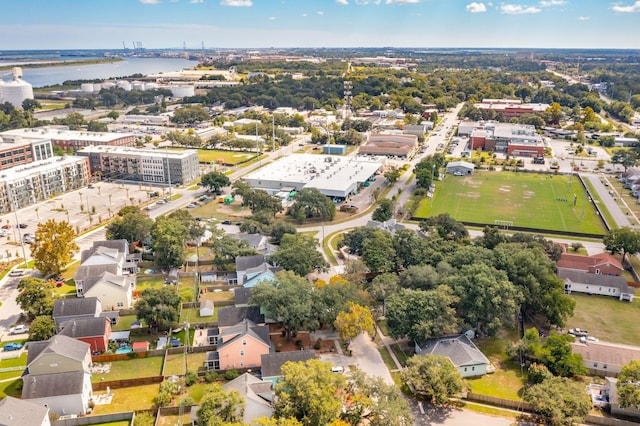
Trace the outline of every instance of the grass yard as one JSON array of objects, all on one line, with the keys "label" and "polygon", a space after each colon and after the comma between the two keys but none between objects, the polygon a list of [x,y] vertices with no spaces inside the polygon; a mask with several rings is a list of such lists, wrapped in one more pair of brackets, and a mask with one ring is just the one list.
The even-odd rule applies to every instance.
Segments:
[{"label": "grass yard", "polygon": [[161,375],[164,357],[160,356],[154,357],[140,358],[118,361],[111,361],[111,368],[109,373],[95,374],[92,375],[92,382],[97,383],[103,381],[123,380],[128,379],[144,377],[151,377]]},{"label": "grass yard", "polygon": [[[415,217],[421,218],[447,213],[459,221],[494,225],[496,220],[512,222],[511,225],[547,230],[604,234],[604,227],[592,204],[585,202],[585,192],[575,176],[570,187],[570,176],[506,172],[477,172],[473,175],[464,177],[448,175],[441,181],[436,183],[436,190],[432,208],[428,198],[422,200],[415,213]],[[576,204],[572,203],[574,192],[577,197]],[[584,219],[581,218],[584,207]]]},{"label": "grass yard", "polygon": [[183,416],[175,415],[159,416],[155,425],[156,426],[168,426],[183,425],[187,425],[191,424],[190,412],[189,412],[182,415]]},{"label": "grass yard", "polygon": [[136,290],[141,292],[147,288],[151,288],[158,289],[163,287],[164,283],[165,275],[163,274],[157,274],[153,275],[138,275],[136,285]]},{"label": "grass yard", "polygon": [[[114,395],[111,404],[105,405],[96,405],[93,410],[92,414],[96,415],[139,410],[151,409],[153,405],[153,398],[159,393],[159,384],[153,384],[151,385],[139,386],[127,388],[114,389],[110,392]],[[101,394],[107,392],[96,392],[96,394]]]},{"label": "grass yard", "polygon": [[[216,150],[198,149],[198,158],[200,163],[208,163],[215,162],[220,163],[224,162],[224,164],[233,166],[256,157],[256,153],[240,151]],[[172,147],[171,150],[185,150],[182,148],[176,148]]]},{"label": "grass yard", "polygon": [[217,321],[218,317],[218,312],[221,307],[214,304],[214,315],[210,316],[199,316],[199,308],[183,308],[181,314],[179,322],[181,324],[188,322],[192,323],[197,322],[213,322]]},{"label": "grass yard", "polygon": [[635,301],[630,303],[620,301],[612,297],[579,294],[574,293],[569,296],[577,303],[572,317],[567,320],[566,328],[583,328],[588,330],[589,334],[605,341],[634,345],[640,345],[640,329],[634,325],[640,320],[640,301]]},{"label": "grass yard", "polygon": [[186,366],[185,364],[184,353],[176,354],[169,354],[166,359],[164,373],[165,376],[178,375],[184,375],[187,371],[196,372],[202,368],[206,359],[206,352],[201,353],[191,353],[186,355]]},{"label": "grass yard", "polygon": [[12,396],[20,399],[22,393],[19,387],[22,383],[22,378],[17,378],[12,381],[0,382],[0,398],[7,396]]},{"label": "grass yard", "polygon": [[[27,363],[27,353],[23,351],[20,357],[14,358],[9,358],[0,360],[0,368],[18,367],[22,367],[22,366],[26,367]],[[4,341],[3,345],[9,342],[8,341]],[[23,343],[23,341],[19,340],[17,342]]]}]

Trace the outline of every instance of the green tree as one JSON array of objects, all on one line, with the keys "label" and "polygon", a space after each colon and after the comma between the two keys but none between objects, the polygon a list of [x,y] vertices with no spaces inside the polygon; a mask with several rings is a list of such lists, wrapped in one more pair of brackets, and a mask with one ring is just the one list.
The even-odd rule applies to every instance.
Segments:
[{"label": "green tree", "polygon": [[603,243],[605,244],[605,248],[613,254],[621,253],[624,261],[626,254],[633,255],[640,252],[640,231],[626,227],[612,229],[607,232],[603,238]]},{"label": "green tree", "polygon": [[301,276],[304,276],[314,271],[326,269],[327,264],[322,255],[317,249],[318,244],[318,240],[313,237],[302,234],[284,234],[280,240],[280,244],[275,253],[270,256],[270,262],[275,265],[280,266]]},{"label": "green tree", "polygon": [[393,338],[408,337],[413,340],[421,342],[431,338],[458,332],[458,320],[456,316],[455,305],[458,301],[451,288],[447,286],[442,285],[428,291],[403,289],[389,297],[386,304],[386,317],[389,330]]},{"label": "green tree", "polygon": [[457,241],[461,240],[468,237],[468,232],[462,223],[459,222],[452,218],[448,213],[444,213],[437,216],[427,218],[420,222],[419,226],[421,231],[431,234],[436,233],[442,238]]},{"label": "green tree", "polygon": [[319,324],[313,313],[315,309],[313,288],[306,279],[290,271],[279,271],[273,283],[266,282],[257,284],[252,291],[251,303],[259,306],[267,312],[270,318],[278,319],[282,324],[286,332],[288,340],[296,332],[301,329],[314,330],[318,328]]},{"label": "green tree", "polygon": [[274,417],[270,418],[264,417],[260,417],[262,418],[254,419],[254,423],[259,426],[304,426],[297,419],[293,418],[276,418]]},{"label": "green tree", "polygon": [[204,186],[206,186],[209,190],[217,193],[223,187],[230,185],[230,179],[223,173],[214,171],[206,174],[202,177],[201,182]]},{"label": "green tree", "polygon": [[169,287],[163,287],[159,289],[146,288],[142,291],[139,299],[136,305],[136,315],[138,319],[142,320],[151,327],[156,327],[160,328],[175,322],[179,319],[179,309],[181,301],[180,296]]},{"label": "green tree", "polygon": [[99,122],[95,120],[92,120],[87,123],[87,131],[94,132],[108,132],[108,128],[107,124]]},{"label": "green tree", "polygon": [[22,310],[28,314],[31,319],[41,316],[50,316],[53,310],[53,301],[51,285],[41,279],[30,277],[22,278],[17,287],[19,291],[16,301]]},{"label": "green tree", "polygon": [[57,326],[55,322],[51,316],[46,315],[42,315],[36,317],[30,325],[29,330],[29,341],[41,341],[46,340],[52,337],[56,334],[57,330]]},{"label": "green tree", "polygon": [[373,233],[362,243],[362,260],[372,272],[388,272],[396,269],[396,255],[391,233],[377,229],[375,229]]},{"label": "green tree", "polygon": [[178,124],[193,124],[208,120],[210,119],[210,115],[205,109],[200,106],[189,106],[181,108],[175,110],[171,118],[171,122]]},{"label": "green tree", "polygon": [[631,150],[620,149],[616,151],[611,158],[611,162],[615,164],[620,164],[624,167],[625,173],[629,167],[635,167],[638,163],[638,157],[635,151]]},{"label": "green tree", "polygon": [[270,228],[269,234],[272,243],[278,245],[281,241],[285,234],[289,234],[294,235],[298,232],[295,226],[289,223],[284,221],[278,220],[273,223]]},{"label": "green tree", "polygon": [[143,241],[148,236],[149,236],[154,225],[154,221],[135,207],[122,214],[124,209],[119,212],[117,217],[106,226],[106,236],[108,240],[126,239],[131,245],[135,242]]},{"label": "green tree", "polygon": [[416,355],[407,360],[407,368],[400,373],[403,381],[414,395],[418,396],[433,404],[440,405],[446,404],[452,396],[462,391],[464,383],[458,371],[448,358],[442,356],[432,355],[429,354],[424,356]]},{"label": "green tree", "polygon": [[112,110],[107,115],[107,117],[112,119],[113,120],[117,120],[119,118],[120,114],[116,111]]},{"label": "green tree", "polygon": [[305,426],[328,425],[332,421],[340,417],[343,405],[341,394],[347,385],[344,375],[332,373],[330,363],[314,359],[301,363],[286,362],[281,368],[282,378],[275,386],[276,399],[275,404],[275,418],[296,418]]},{"label": "green tree", "polygon": [[22,103],[22,108],[26,111],[32,111],[38,108],[41,108],[41,105],[37,100],[33,99],[25,99]]},{"label": "green tree", "polygon": [[640,360],[635,360],[622,367],[616,386],[619,398],[619,404],[621,408],[636,408],[640,407]]},{"label": "green tree", "polygon": [[389,199],[384,199],[380,201],[378,207],[374,211],[372,215],[373,220],[381,222],[385,222],[389,220],[393,217],[393,213],[394,205],[393,201]]},{"label": "green tree", "polygon": [[587,370],[583,363],[582,355],[572,353],[572,348],[570,343],[574,341],[573,337],[567,334],[559,334],[552,332],[550,336],[543,342],[541,354],[541,361],[554,375],[568,377],[587,374]]},{"label": "green tree", "polygon": [[197,412],[198,420],[198,424],[209,426],[222,426],[231,423],[242,422],[244,411],[244,400],[237,391],[233,390],[229,392],[223,391],[220,384],[215,383],[208,386],[206,392],[200,402],[200,407]]},{"label": "green tree", "polygon": [[334,219],[336,213],[336,209],[335,205],[330,198],[322,194],[315,188],[303,188],[294,196],[294,202],[290,207],[287,213],[301,223],[310,218],[319,219],[323,221],[330,221]]},{"label": "green tree", "polygon": [[58,222],[52,219],[50,219],[43,223],[38,223],[35,233],[35,241],[32,245],[31,250],[31,254],[34,260],[34,266],[41,272],[43,276],[57,275],[70,263],[75,253],[79,252],[79,248],[75,242],[75,232],[72,226],[68,222],[64,221]]},{"label": "green tree", "polygon": [[334,323],[334,326],[343,340],[355,338],[363,332],[367,332],[370,336],[375,337],[375,331],[373,318],[369,308],[350,302],[348,305],[348,311],[344,311],[339,313]]},{"label": "green tree", "polygon": [[168,268],[179,267],[185,263],[185,253],[184,248],[189,235],[189,230],[182,221],[165,216],[159,216],[156,220],[151,230],[152,244],[155,262],[161,268]]},{"label": "green tree", "polygon": [[398,167],[390,166],[388,170],[384,172],[384,176],[386,180],[387,180],[391,183],[393,183],[397,182],[401,175],[401,171]]},{"label": "green tree", "polygon": [[540,414],[547,423],[553,425],[570,425],[576,423],[581,423],[586,415],[590,412],[592,404],[587,394],[585,393],[583,384],[563,377],[551,377],[538,384],[533,385],[525,390],[523,396],[523,400],[531,404],[535,407],[535,411]]},{"label": "green tree", "polygon": [[400,288],[397,274],[393,273],[383,273],[375,276],[371,282],[367,290],[373,299],[379,302],[383,302],[388,297],[401,289]]},{"label": "green tree", "polygon": [[444,164],[444,157],[438,154],[426,157],[419,162],[414,168],[414,172],[418,186],[422,188],[429,188],[432,183],[432,180],[438,176],[439,170]]}]

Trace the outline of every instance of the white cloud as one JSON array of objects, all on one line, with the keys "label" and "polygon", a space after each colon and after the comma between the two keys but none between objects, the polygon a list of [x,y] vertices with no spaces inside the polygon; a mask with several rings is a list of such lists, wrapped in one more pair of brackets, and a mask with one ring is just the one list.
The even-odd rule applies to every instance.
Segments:
[{"label": "white cloud", "polygon": [[348,0],[335,0],[336,3],[342,5],[348,5]]},{"label": "white cloud", "polygon": [[250,7],[253,5],[252,0],[221,0],[220,3],[221,6],[242,7]]},{"label": "white cloud", "polygon": [[532,6],[515,5],[509,4],[504,4],[499,6],[499,10],[504,14],[533,14],[541,12],[540,8]]},{"label": "white cloud", "polygon": [[307,13],[303,13],[302,15],[303,17],[307,17],[309,15]]},{"label": "white cloud", "polygon": [[541,0],[539,4],[543,7],[558,6],[562,6],[567,4],[567,0]]},{"label": "white cloud", "polygon": [[161,3],[161,0],[139,0],[140,3],[145,4],[157,4]]},{"label": "white cloud", "polygon": [[268,20],[273,21],[277,20],[276,19],[276,17],[275,16],[272,16],[268,17]]},{"label": "white cloud", "polygon": [[619,4],[616,4],[612,5],[612,10],[616,12],[625,13],[629,13],[640,12],[640,0],[634,2],[634,4],[627,6],[623,6]]},{"label": "white cloud", "polygon": [[486,6],[482,3],[472,2],[466,6],[466,10],[471,13],[482,13],[487,11],[487,10]]},{"label": "white cloud", "polygon": [[317,11],[317,13],[316,11],[317,15],[323,16],[324,15],[324,11]]},{"label": "white cloud", "polygon": [[415,4],[420,2],[422,0],[386,0],[385,4],[401,4],[399,5],[406,4]]},{"label": "white cloud", "polygon": [[195,4],[199,4],[204,3],[204,0],[190,0],[190,3]]},{"label": "white cloud", "polygon": [[586,21],[590,20],[590,17],[584,16],[579,16],[577,19],[577,20],[582,21]]}]

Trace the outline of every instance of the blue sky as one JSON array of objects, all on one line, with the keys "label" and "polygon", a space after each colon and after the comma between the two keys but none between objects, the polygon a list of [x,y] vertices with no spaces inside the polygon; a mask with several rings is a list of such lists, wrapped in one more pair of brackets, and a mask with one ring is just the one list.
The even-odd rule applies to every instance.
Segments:
[{"label": "blue sky", "polygon": [[507,1],[459,0],[27,0],[15,1],[3,0],[0,30],[0,50],[43,49],[121,48],[123,40],[130,48],[133,41],[141,41],[147,48],[172,48],[177,47],[200,48],[202,41],[207,48],[286,47],[466,47],[549,48],[640,48],[640,0],[511,0]]}]

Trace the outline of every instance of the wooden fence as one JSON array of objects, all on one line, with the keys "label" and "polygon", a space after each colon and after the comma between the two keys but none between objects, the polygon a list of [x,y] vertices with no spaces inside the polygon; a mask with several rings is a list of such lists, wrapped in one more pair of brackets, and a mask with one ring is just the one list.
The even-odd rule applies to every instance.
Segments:
[{"label": "wooden fence", "polygon": [[80,417],[68,419],[62,419],[51,421],[51,426],[74,426],[95,425],[111,423],[124,421],[128,421],[130,426],[134,426],[135,412],[121,412],[117,413],[98,415],[94,415],[87,417]]},{"label": "wooden fence", "polygon": [[107,387],[111,389],[115,389],[148,385],[153,384],[160,383],[164,380],[164,376],[153,376],[149,377],[106,381],[95,383],[92,384],[93,391],[103,391],[107,390]]},{"label": "wooden fence", "polygon": [[498,406],[520,411],[529,412],[534,412],[534,407],[530,404],[522,401],[518,401],[485,395],[469,392],[468,392],[465,399],[472,401],[486,403],[492,405]]},{"label": "wooden fence", "polygon": [[591,415],[587,415],[585,418],[585,423],[590,424],[606,426],[637,426],[639,422],[628,421],[614,418],[610,417],[603,417]]}]

